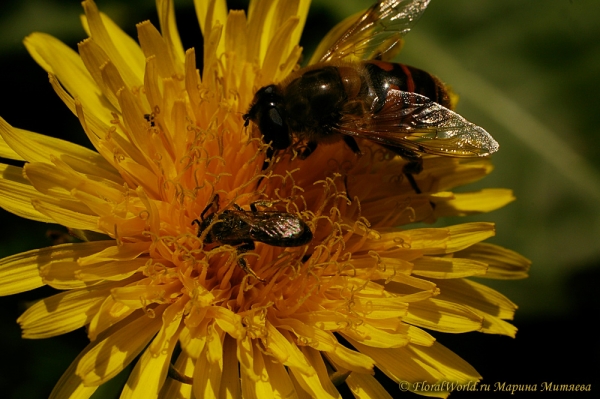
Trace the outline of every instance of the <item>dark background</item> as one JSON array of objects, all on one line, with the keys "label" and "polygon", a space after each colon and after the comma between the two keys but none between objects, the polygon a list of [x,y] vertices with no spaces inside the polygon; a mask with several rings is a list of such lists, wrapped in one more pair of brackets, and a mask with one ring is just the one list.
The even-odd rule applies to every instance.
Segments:
[{"label": "dark background", "polygon": [[[433,2],[408,37],[399,61],[433,72],[460,94],[459,113],[487,129],[502,145],[494,157],[495,171],[483,181],[465,188],[504,187],[514,190],[517,201],[494,213],[467,218],[446,219],[440,223],[452,224],[472,220],[494,221],[497,225],[497,236],[488,241],[510,248],[533,260],[530,279],[504,282],[485,281],[520,305],[514,323],[519,329],[516,339],[479,334],[435,335],[440,341],[473,365],[484,377],[484,383],[531,384],[551,383],[556,384],[592,384],[592,392],[600,391],[600,346],[595,321],[600,314],[598,295],[600,251],[600,133],[598,127],[600,80],[600,8],[596,0],[458,0]],[[79,1],[4,1],[0,7],[0,116],[15,126],[89,145],[76,119],[53,93],[45,73],[28,55],[21,40],[32,31],[48,32],[72,46],[86,37],[78,19],[82,11]],[[30,302],[52,294],[52,290],[45,288],[0,299],[0,343],[3,355],[0,364],[0,396],[8,398],[44,398],[87,341],[84,330],[42,341],[22,340],[16,320]],[[52,244],[45,233],[55,227],[20,219],[0,210],[0,257]],[[366,0],[314,0],[302,41],[308,55],[315,44],[337,21],[372,4]],[[135,37],[135,23],[148,19],[156,21],[153,1],[128,1],[98,0],[99,8]],[[176,1],[178,22],[185,47],[201,47],[201,38],[191,0]],[[464,393],[453,393],[450,398],[511,397],[579,398],[599,395],[579,393]],[[109,385],[94,397],[118,397],[119,390]],[[230,8],[244,8],[245,1],[229,1]],[[125,381],[126,374],[113,381],[116,388]],[[391,390],[394,397],[403,395]]]}]

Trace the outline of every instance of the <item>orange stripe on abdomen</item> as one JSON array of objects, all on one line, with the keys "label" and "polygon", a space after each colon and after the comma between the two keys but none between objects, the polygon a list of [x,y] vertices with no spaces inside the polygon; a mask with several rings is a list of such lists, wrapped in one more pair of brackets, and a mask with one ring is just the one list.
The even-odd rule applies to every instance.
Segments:
[{"label": "orange stripe on abdomen", "polygon": [[412,68],[406,65],[402,64],[397,64],[403,72],[405,76],[406,91],[411,92],[415,92],[415,83],[413,79],[411,70]]}]

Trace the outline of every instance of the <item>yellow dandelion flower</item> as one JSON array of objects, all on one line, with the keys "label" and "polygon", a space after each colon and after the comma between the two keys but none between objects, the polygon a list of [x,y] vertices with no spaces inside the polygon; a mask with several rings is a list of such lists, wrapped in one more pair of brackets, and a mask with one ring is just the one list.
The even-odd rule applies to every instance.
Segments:
[{"label": "yellow dandelion flower", "polygon": [[[461,385],[481,379],[470,365],[437,342],[426,330],[456,333],[475,331],[514,336],[516,329],[508,322],[517,307],[505,296],[468,277],[523,278],[530,263],[512,251],[482,242],[495,234],[493,223],[468,223],[442,228],[401,228],[410,223],[494,210],[513,200],[510,190],[493,189],[457,194],[449,190],[484,177],[493,168],[488,158],[424,157],[422,173],[415,176],[419,194],[402,173],[406,161],[369,142],[359,142],[364,155],[357,157],[343,142],[320,146],[304,161],[293,151],[276,152],[273,161],[266,162],[267,146],[243,118],[258,88],[285,79],[296,67],[302,51],[298,43],[310,1],[252,1],[248,11],[227,11],[224,0],[194,2],[204,38],[203,55],[182,47],[176,26],[172,1],[157,1],[160,30],[147,21],[137,25],[139,45],[119,28],[89,0],[85,0],[83,24],[90,37],[79,43],[78,54],[50,35],[34,33],[24,41],[30,54],[48,73],[52,87],[77,118],[96,151],[9,125],[0,119],[0,157],[25,162],[23,167],[2,165],[0,207],[24,218],[66,226],[79,240],[10,256],[0,261],[0,294],[8,295],[48,285],[64,292],[35,303],[19,319],[25,338],[46,338],[86,327],[91,342],[58,381],[51,398],[88,397],[137,358],[122,397],[341,397],[335,384],[346,384],[357,398],[391,397],[373,375],[376,367],[397,384],[454,382]],[[445,398],[450,388],[426,392],[411,384],[409,390]]]}]

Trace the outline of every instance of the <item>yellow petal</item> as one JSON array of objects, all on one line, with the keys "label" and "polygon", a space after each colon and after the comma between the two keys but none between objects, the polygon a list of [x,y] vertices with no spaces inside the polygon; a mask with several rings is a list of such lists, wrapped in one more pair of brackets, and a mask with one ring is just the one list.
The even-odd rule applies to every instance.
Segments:
[{"label": "yellow petal", "polygon": [[376,348],[363,345],[351,339],[349,341],[356,349],[370,357],[374,360],[377,367],[387,376],[397,383],[401,381],[413,382],[426,381],[434,382],[438,380],[442,375],[434,369],[422,363],[419,358],[411,349],[414,345],[409,345],[399,348]]},{"label": "yellow petal", "polygon": [[295,15],[299,18],[299,23],[298,27],[294,32],[290,40],[290,44],[295,45],[299,43],[301,35],[304,29],[306,20],[311,2],[310,0],[299,0]]},{"label": "yellow petal", "polygon": [[352,310],[363,317],[370,319],[383,319],[399,317],[403,317],[406,313],[408,307],[406,302],[402,298],[396,297],[383,298],[363,297],[362,298],[359,293],[354,300]]},{"label": "yellow petal", "polygon": [[483,318],[482,332],[486,333],[507,335],[513,337],[516,335],[517,328],[503,320],[512,320],[517,307],[516,305],[503,295],[493,289],[469,280],[439,280],[442,293],[437,298],[441,300],[449,301],[467,306],[475,313]]},{"label": "yellow petal", "polygon": [[261,66],[263,58],[271,38],[264,32],[268,30],[271,23],[269,16],[272,12],[276,3],[275,0],[264,0],[262,1],[251,1],[248,14],[248,26],[247,41],[248,45],[247,54],[247,61]]},{"label": "yellow petal", "polygon": [[476,309],[473,309],[474,312],[480,314],[483,320],[482,332],[490,334],[496,334],[505,335],[510,337],[515,338],[517,330],[515,326],[504,320],[498,317],[480,311]]},{"label": "yellow petal", "polygon": [[477,192],[463,193],[454,193],[452,199],[437,201],[434,196],[435,210],[435,218],[449,216],[463,216],[485,212],[490,212],[500,208],[515,200],[512,190],[504,189],[485,189]]},{"label": "yellow petal", "polygon": [[240,369],[237,357],[237,340],[233,338],[229,335],[225,335],[223,346],[223,375],[221,379],[221,385],[220,387],[221,397],[228,399],[233,399],[242,397],[241,392],[240,378],[239,371]]},{"label": "yellow petal", "polygon": [[294,398],[297,393],[295,392],[294,385],[285,367],[281,363],[274,361],[271,357],[265,356],[265,360],[264,365],[269,376],[269,380],[273,390],[283,398]]},{"label": "yellow petal", "polygon": [[481,377],[473,367],[454,353],[442,345],[436,342],[432,347],[423,347],[414,345],[409,348],[423,361],[426,362],[443,374],[445,380],[460,383],[470,382],[479,380]]},{"label": "yellow petal", "polygon": [[488,267],[486,263],[480,261],[474,260],[470,257],[459,258],[457,257],[438,257],[424,256],[413,261],[414,267],[411,274],[431,278],[459,278],[473,276],[482,276],[486,274]]},{"label": "yellow petal", "polygon": [[105,14],[101,12],[100,15],[104,26],[116,50],[122,59],[124,64],[130,69],[133,76],[139,77],[143,76],[145,61],[144,55],[137,41],[124,32],[116,23]]},{"label": "yellow petal", "polygon": [[147,266],[149,259],[140,259],[116,262],[109,262],[89,267],[78,268],[73,276],[78,279],[85,282],[93,282],[105,280],[112,281],[120,281],[125,279],[142,270]]},{"label": "yellow petal", "polygon": [[138,187],[143,187],[148,194],[150,196],[154,198],[161,198],[156,176],[158,176],[150,170],[136,162],[126,159],[121,162],[120,165],[123,171],[128,174],[128,176],[132,181],[133,186]]},{"label": "yellow petal", "polygon": [[363,399],[392,399],[392,397],[374,377],[367,374],[351,373],[346,380],[346,383],[355,397]]},{"label": "yellow petal", "polygon": [[[105,15],[103,19],[94,2],[90,0],[87,0],[82,2],[86,17],[87,22],[92,40],[97,43],[108,56],[115,65],[127,86],[131,88],[141,86],[142,82],[142,78],[143,64],[140,65],[140,61],[139,52],[135,52],[136,57],[134,58],[137,62],[130,63],[131,57],[127,60],[124,58],[116,44],[120,38],[125,36],[114,24],[110,25],[113,29],[112,34],[116,33],[115,37],[112,37],[103,20],[108,19]],[[129,50],[135,47],[129,41],[125,41],[126,46],[123,48]],[[136,70],[132,69],[132,66],[137,66]]]},{"label": "yellow petal", "polygon": [[204,67],[202,75],[204,78],[203,82],[208,90],[213,92],[221,89],[215,80],[220,74],[219,58],[216,57],[217,48],[224,42],[221,38],[223,27],[220,23],[215,22],[215,24],[208,33],[208,40],[205,40],[204,57]]},{"label": "yellow petal", "polygon": [[85,386],[81,377],[76,374],[77,366],[82,358],[94,347],[95,343],[92,342],[78,355],[61,377],[50,394],[49,399],[61,399],[65,398],[76,399],[87,399],[91,397],[98,388],[98,386]]},{"label": "yellow petal", "polygon": [[[337,390],[330,379],[328,371],[320,351],[319,351],[307,346],[301,346],[300,349],[315,371],[321,386],[323,390],[325,390],[330,397],[336,397],[341,399],[341,395]],[[321,397],[320,394],[316,397]],[[306,382],[308,380],[302,379]],[[313,380],[312,378],[309,380]]]},{"label": "yellow petal", "polygon": [[[247,336],[237,341],[237,357],[239,361],[240,366],[240,370],[242,378],[251,377],[255,376],[254,361],[254,353],[256,349],[254,341]],[[280,362],[277,363],[281,364]]]},{"label": "yellow petal", "polygon": [[176,24],[174,4],[172,0],[159,0],[157,3],[157,7],[161,30],[162,33],[169,51],[170,58],[176,61],[180,65],[184,65],[184,51]]},{"label": "yellow petal", "polygon": [[110,328],[114,326],[119,322],[130,316],[135,310],[128,307],[118,302],[111,296],[106,298],[102,304],[100,310],[95,314],[88,327],[88,336],[91,341],[95,341],[98,335],[102,334],[106,334],[106,331],[110,331]]},{"label": "yellow petal", "polygon": [[170,78],[175,77],[178,73],[182,74],[183,70],[179,70],[183,65],[183,61],[176,64],[172,58],[167,44],[156,28],[148,21],[137,24],[138,35],[141,47],[146,57],[156,56],[159,76],[163,78]]},{"label": "yellow petal", "polygon": [[402,320],[416,326],[438,331],[452,333],[460,333],[480,330],[482,326],[482,318],[464,306],[439,300],[435,298],[428,299],[428,300],[411,303],[408,309],[408,313]]},{"label": "yellow petal", "polygon": [[245,333],[245,331],[242,320],[242,316],[228,309],[221,307],[212,307],[208,314],[214,317],[216,322],[218,326],[230,336],[236,339],[240,339]]},{"label": "yellow petal", "polygon": [[[323,387],[318,375],[315,371],[312,374],[308,375],[293,367],[289,367],[291,372],[299,386],[313,398],[326,398],[328,399],[341,398],[340,394],[337,392],[333,395],[327,390]],[[324,378],[329,378],[326,374]]]},{"label": "yellow petal", "polygon": [[167,298],[177,297],[181,290],[181,282],[178,280],[174,280],[166,284],[154,285],[149,285],[141,284],[124,287],[115,288],[112,293],[112,297],[118,302],[132,309],[137,309],[146,306],[150,303],[164,303],[168,301]]},{"label": "yellow petal", "polygon": [[463,257],[486,263],[488,267],[487,273],[481,277],[496,279],[521,279],[527,277],[531,261],[519,254],[511,250],[487,243],[478,243],[461,251],[456,253],[455,256]]},{"label": "yellow petal", "polygon": [[77,262],[71,261],[65,261],[63,262],[59,261],[57,262],[53,262],[40,267],[39,274],[43,279],[44,283],[56,289],[62,290],[79,289],[85,288],[89,286],[89,282],[80,280],[76,275],[79,269]]},{"label": "yellow petal", "polygon": [[267,339],[265,343],[265,346],[269,354],[273,356],[284,365],[295,368],[302,371],[302,373],[310,373],[314,372],[298,348],[294,343],[289,333],[285,331],[280,331],[274,327],[271,323],[267,322],[266,324],[267,332]]},{"label": "yellow petal", "polygon": [[43,286],[44,284],[43,280],[39,274],[39,267],[43,264],[50,261],[48,257],[54,251],[56,247],[49,247],[51,248],[38,249],[6,257],[0,260],[0,295],[5,296],[27,291]]},{"label": "yellow petal", "polygon": [[441,293],[436,299],[445,300],[477,309],[494,316],[504,319],[512,319],[517,306],[505,296],[491,288],[473,281],[463,279],[458,280],[437,280]]},{"label": "yellow petal", "polygon": [[246,34],[247,22],[245,12],[242,10],[231,10],[228,15],[224,38],[226,53],[230,53],[235,54],[235,61],[232,63],[227,65],[228,68],[241,69],[244,60],[246,62],[247,38]]},{"label": "yellow petal", "polygon": [[206,344],[196,363],[193,376],[193,383],[192,388],[196,398],[215,397],[219,397],[220,384],[223,373],[223,354],[222,350],[223,340],[223,334],[215,328],[211,326],[208,330],[208,335]]},{"label": "yellow petal", "polygon": [[[122,188],[111,181],[100,178],[92,179],[85,175],[75,171],[68,166],[57,159],[53,159],[55,165],[37,162],[33,163],[29,163],[24,166],[24,174],[37,191],[62,200],[66,207],[70,206],[72,210],[89,214],[94,214],[86,206],[73,200],[71,193],[75,189],[106,198],[115,202],[119,202],[123,196],[121,192]],[[54,202],[58,205],[59,201],[52,201],[52,198],[48,198],[44,197],[45,202]],[[69,200],[74,204],[67,204]]]},{"label": "yellow petal", "polygon": [[[275,392],[273,384],[265,366],[265,361],[269,362],[271,360],[267,357],[263,356],[259,349],[254,348],[252,352],[252,373],[243,372],[241,376],[241,392],[243,398],[257,398],[275,397]],[[248,371],[245,368],[244,371]]]},{"label": "yellow petal", "polygon": [[298,340],[306,345],[309,345],[317,350],[328,351],[334,350],[334,347],[338,345],[337,340],[328,333],[320,328],[313,327],[293,318],[286,318],[288,319],[277,320],[277,324],[276,327],[281,330],[282,329],[294,332]]},{"label": "yellow petal", "polygon": [[227,16],[227,6],[225,0],[211,0],[207,1],[203,0],[194,0],[194,3],[198,19],[203,35],[206,35],[212,28],[213,22],[219,21],[221,25],[225,24]]},{"label": "yellow petal", "polygon": [[[157,317],[151,317],[143,312],[138,312],[136,316],[127,321],[123,326],[101,341],[95,342],[93,346],[80,360],[75,373],[82,378],[86,386],[97,386],[107,381],[118,374],[124,368],[143,350],[160,328],[161,319]],[[165,306],[160,306],[154,309],[156,315],[161,315]]]},{"label": "yellow petal", "polygon": [[287,57],[288,53],[287,47],[292,34],[297,27],[299,22],[298,18],[290,18],[285,24],[279,28],[273,39],[269,43],[262,66],[261,80],[257,82],[259,86],[262,86],[272,82],[280,80],[284,77],[277,73],[280,66]]},{"label": "yellow petal", "polygon": [[70,243],[29,251],[4,258],[0,262],[0,272],[2,275],[0,289],[0,294],[5,295],[20,292],[39,287],[44,284],[40,275],[40,270],[56,262],[73,261],[81,257],[100,250],[113,243],[113,241],[96,241],[87,243]]},{"label": "yellow petal", "polygon": [[364,354],[346,347],[340,344],[338,344],[333,351],[326,352],[325,355],[335,364],[344,368],[345,369],[359,373],[374,374],[374,364],[373,360]]},{"label": "yellow petal", "polygon": [[57,76],[61,83],[71,95],[81,101],[85,108],[91,111],[101,119],[107,121],[112,119],[111,111],[115,111],[104,98],[100,90],[87,70],[80,57],[72,50],[67,46],[58,40],[46,34],[34,33],[25,39],[25,45],[28,50],[34,59],[51,74]]},{"label": "yellow petal", "polygon": [[20,161],[25,161],[25,159],[23,158],[9,146],[7,142],[4,140],[2,132],[5,129],[1,127],[5,122],[1,117],[2,125],[0,125],[0,158],[2,158]]},{"label": "yellow petal", "polygon": [[4,119],[0,118],[0,134],[8,145],[24,160],[31,162],[50,162],[54,158],[60,159],[68,165],[82,173],[105,178],[117,182],[121,182],[121,179],[111,165],[101,156],[95,152],[75,144],[59,139],[20,129],[14,128],[7,123]]},{"label": "yellow petal", "polygon": [[37,200],[32,200],[32,204],[36,210],[50,218],[57,223],[67,227],[84,230],[90,230],[98,232],[104,232],[98,228],[98,217],[70,210],[57,205]]},{"label": "yellow petal", "polygon": [[41,213],[34,208],[31,203],[31,198],[45,198],[31,184],[29,181],[24,178],[22,168],[3,164],[0,164],[0,173],[2,177],[0,180],[0,207],[18,216],[47,223],[54,222],[51,218]]},{"label": "yellow petal", "polygon": [[424,330],[415,326],[407,325],[407,336],[409,337],[411,344],[422,346],[429,346],[433,345],[436,340],[432,335],[428,333]]},{"label": "yellow petal", "polygon": [[148,349],[146,349],[134,367],[122,392],[121,398],[146,398],[157,397],[160,390],[164,382],[169,368],[171,356],[177,344],[179,334],[176,333],[180,329],[183,310],[184,301],[178,301],[168,306],[162,316],[163,326],[156,336]]},{"label": "yellow petal", "polygon": [[[200,120],[201,107],[199,106],[201,99],[198,89],[201,83],[200,75],[196,65],[196,54],[194,48],[186,50],[185,67],[185,87],[189,97],[190,105],[192,108],[196,120]],[[155,95],[157,99],[153,101],[151,96],[147,92],[148,99],[150,103],[158,103],[159,94]],[[150,84],[146,84],[146,90],[148,91]],[[148,71],[145,76],[147,76],[152,72]],[[153,70],[157,68],[153,66]],[[158,79],[154,79],[155,82]]]},{"label": "yellow petal", "polygon": [[463,158],[441,157],[433,157],[428,159],[423,163],[432,168],[431,172],[435,177],[437,191],[445,191],[456,187],[465,185],[479,180],[489,174],[493,170],[493,166],[491,162],[490,158]]},{"label": "yellow petal", "polygon": [[315,396],[305,389],[305,387],[299,383],[297,378],[295,376],[290,369],[289,373],[289,377],[292,382],[294,386],[295,394],[296,395],[298,399],[311,399],[315,398]]},{"label": "yellow petal", "polygon": [[31,306],[26,312],[21,315],[17,321],[21,325],[23,337],[31,339],[47,338],[69,332],[88,324],[106,297],[110,296],[110,290],[118,285],[114,283],[109,283],[83,289],[67,291],[44,299]]},{"label": "yellow petal", "polygon": [[488,238],[495,234],[494,223],[474,222],[450,226],[446,228],[422,229],[416,229],[404,231],[403,234],[409,238],[411,249],[416,249],[420,250],[425,254],[429,254],[452,253],[466,248],[472,245]]},{"label": "yellow petal", "polygon": [[83,266],[87,266],[102,262],[111,261],[123,261],[135,259],[141,255],[147,253],[149,249],[149,243],[145,242],[140,242],[136,243],[124,243],[120,245],[114,245],[103,249],[97,252],[81,258],[79,259],[79,263]]},{"label": "yellow petal", "polygon": [[[102,73],[105,65],[110,63],[110,59],[97,43],[90,39],[86,39],[78,44],[79,53],[84,64],[97,85],[110,103],[116,110],[120,110],[118,102],[114,93],[110,86],[106,84]],[[121,80],[122,86],[125,86],[121,78]]]},{"label": "yellow petal", "polygon": [[[167,378],[160,393],[160,398],[192,398],[192,385],[181,382],[171,378]],[[194,367],[194,361],[185,352],[181,352],[173,365],[177,371],[185,376],[189,376],[192,374]],[[232,399],[236,397],[235,395]]]},{"label": "yellow petal", "polygon": [[111,180],[120,181],[120,179],[108,162],[97,153],[86,148],[70,142],[22,129],[13,127],[0,117],[0,134],[4,140],[18,155],[15,157],[7,157],[11,159],[22,160],[26,160],[30,162],[50,162],[53,157],[61,159],[72,167],[86,168],[81,171],[93,175],[100,173],[110,176]]},{"label": "yellow petal", "polygon": [[374,327],[368,324],[362,324],[339,332],[344,336],[351,338],[368,346],[380,348],[396,348],[408,344],[409,340],[408,336],[404,334],[385,331]]}]

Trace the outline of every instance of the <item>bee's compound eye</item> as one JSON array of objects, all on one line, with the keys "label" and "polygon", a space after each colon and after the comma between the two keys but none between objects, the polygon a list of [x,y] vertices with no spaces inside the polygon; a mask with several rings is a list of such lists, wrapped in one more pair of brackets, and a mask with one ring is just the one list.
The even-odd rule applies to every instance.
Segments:
[{"label": "bee's compound eye", "polygon": [[265,143],[271,143],[272,147],[277,150],[280,149],[285,149],[291,145],[291,141],[288,127],[283,118],[278,108],[276,107],[271,107],[263,117],[260,124],[261,133],[263,134]]},{"label": "bee's compound eye", "polygon": [[276,108],[271,108],[269,111],[269,118],[272,123],[279,126],[283,126],[283,120],[278,109]]}]

